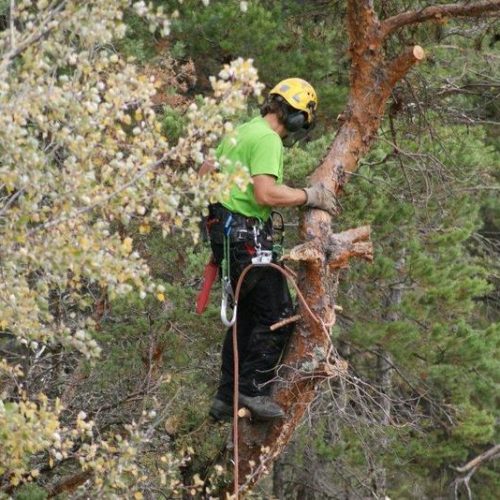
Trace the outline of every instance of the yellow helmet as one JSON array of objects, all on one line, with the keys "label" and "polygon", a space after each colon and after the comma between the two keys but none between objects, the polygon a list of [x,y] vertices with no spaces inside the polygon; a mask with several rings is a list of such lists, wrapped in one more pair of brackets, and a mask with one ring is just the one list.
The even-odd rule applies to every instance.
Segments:
[{"label": "yellow helmet", "polygon": [[276,94],[282,96],[290,106],[307,114],[307,122],[310,126],[314,119],[314,113],[317,107],[318,103],[317,95],[315,89],[305,80],[298,78],[288,78],[281,81],[270,91],[270,94]]}]

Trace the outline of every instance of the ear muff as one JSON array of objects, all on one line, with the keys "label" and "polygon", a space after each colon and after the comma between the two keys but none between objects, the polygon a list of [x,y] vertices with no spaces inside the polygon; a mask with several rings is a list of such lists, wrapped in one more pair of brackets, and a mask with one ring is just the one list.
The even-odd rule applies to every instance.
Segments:
[{"label": "ear muff", "polygon": [[297,132],[305,127],[307,119],[305,113],[297,110],[297,111],[288,112],[284,124],[287,131],[291,133]]}]

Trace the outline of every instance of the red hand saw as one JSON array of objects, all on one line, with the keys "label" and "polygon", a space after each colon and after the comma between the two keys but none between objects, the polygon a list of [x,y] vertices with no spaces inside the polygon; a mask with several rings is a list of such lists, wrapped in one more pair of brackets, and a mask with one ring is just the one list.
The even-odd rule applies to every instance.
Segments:
[{"label": "red hand saw", "polygon": [[211,259],[207,264],[204,271],[202,288],[198,294],[196,304],[196,314],[202,314],[206,309],[209,301],[210,293],[211,289],[216,278],[218,273],[219,266]]}]

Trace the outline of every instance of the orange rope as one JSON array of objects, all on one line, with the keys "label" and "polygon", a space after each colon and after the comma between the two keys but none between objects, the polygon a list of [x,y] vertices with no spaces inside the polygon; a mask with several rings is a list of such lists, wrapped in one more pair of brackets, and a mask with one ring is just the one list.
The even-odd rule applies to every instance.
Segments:
[{"label": "orange rope", "polygon": [[[234,468],[234,475],[233,479],[234,487],[234,496],[235,500],[239,500],[239,453],[238,414],[239,382],[239,360],[237,338],[237,319],[232,328],[233,352],[233,370],[234,374],[233,401],[233,446]],[[252,268],[265,266],[275,268],[285,276],[292,284],[297,293],[299,299],[306,311],[311,317],[313,321],[321,325],[324,331],[327,332],[325,323],[311,310],[292,275],[293,271],[287,268],[286,269],[274,263],[267,264],[249,264],[243,271],[239,277],[234,296],[234,307],[237,307],[238,299],[243,281],[246,275]]]}]

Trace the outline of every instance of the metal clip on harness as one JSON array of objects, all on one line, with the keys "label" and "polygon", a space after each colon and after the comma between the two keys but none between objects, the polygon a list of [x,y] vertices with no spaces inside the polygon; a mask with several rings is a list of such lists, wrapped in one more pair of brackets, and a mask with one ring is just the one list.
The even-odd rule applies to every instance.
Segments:
[{"label": "metal clip on harness", "polygon": [[[220,316],[223,323],[226,327],[232,327],[236,321],[237,315],[237,304],[234,300],[233,292],[229,277],[224,277],[222,283],[222,292],[221,309]],[[229,320],[227,316],[228,302],[228,298],[231,297],[233,301],[233,305],[232,316]]]},{"label": "metal clip on harness", "polygon": [[[222,268],[222,294],[220,315],[222,323],[228,328],[233,326],[236,321],[237,315],[237,304],[235,300],[230,278],[230,240],[231,224],[233,218],[231,214],[226,221],[224,227],[224,258]],[[230,320],[227,315],[229,303],[229,298],[231,298],[233,303],[232,315]]]},{"label": "metal clip on harness", "polygon": [[[230,215],[226,221],[224,228],[224,259],[223,266],[221,312],[220,313],[221,320],[226,327],[232,327],[236,321],[237,317],[237,305],[231,283],[230,276],[230,239],[232,216]],[[253,228],[253,235],[256,254],[251,261],[253,265],[262,266],[269,265],[272,261],[273,255],[271,250],[262,250],[261,244],[258,239],[260,233],[255,225]],[[231,298],[233,303],[231,320],[228,317],[229,298]],[[238,230],[236,234],[239,239],[243,233],[243,230]]]},{"label": "metal clip on harness", "polygon": [[252,259],[252,264],[257,265],[269,265],[272,261],[272,251],[262,250],[260,242],[258,242],[258,237],[259,233],[255,225],[253,229],[254,242],[256,251],[256,255]]}]

